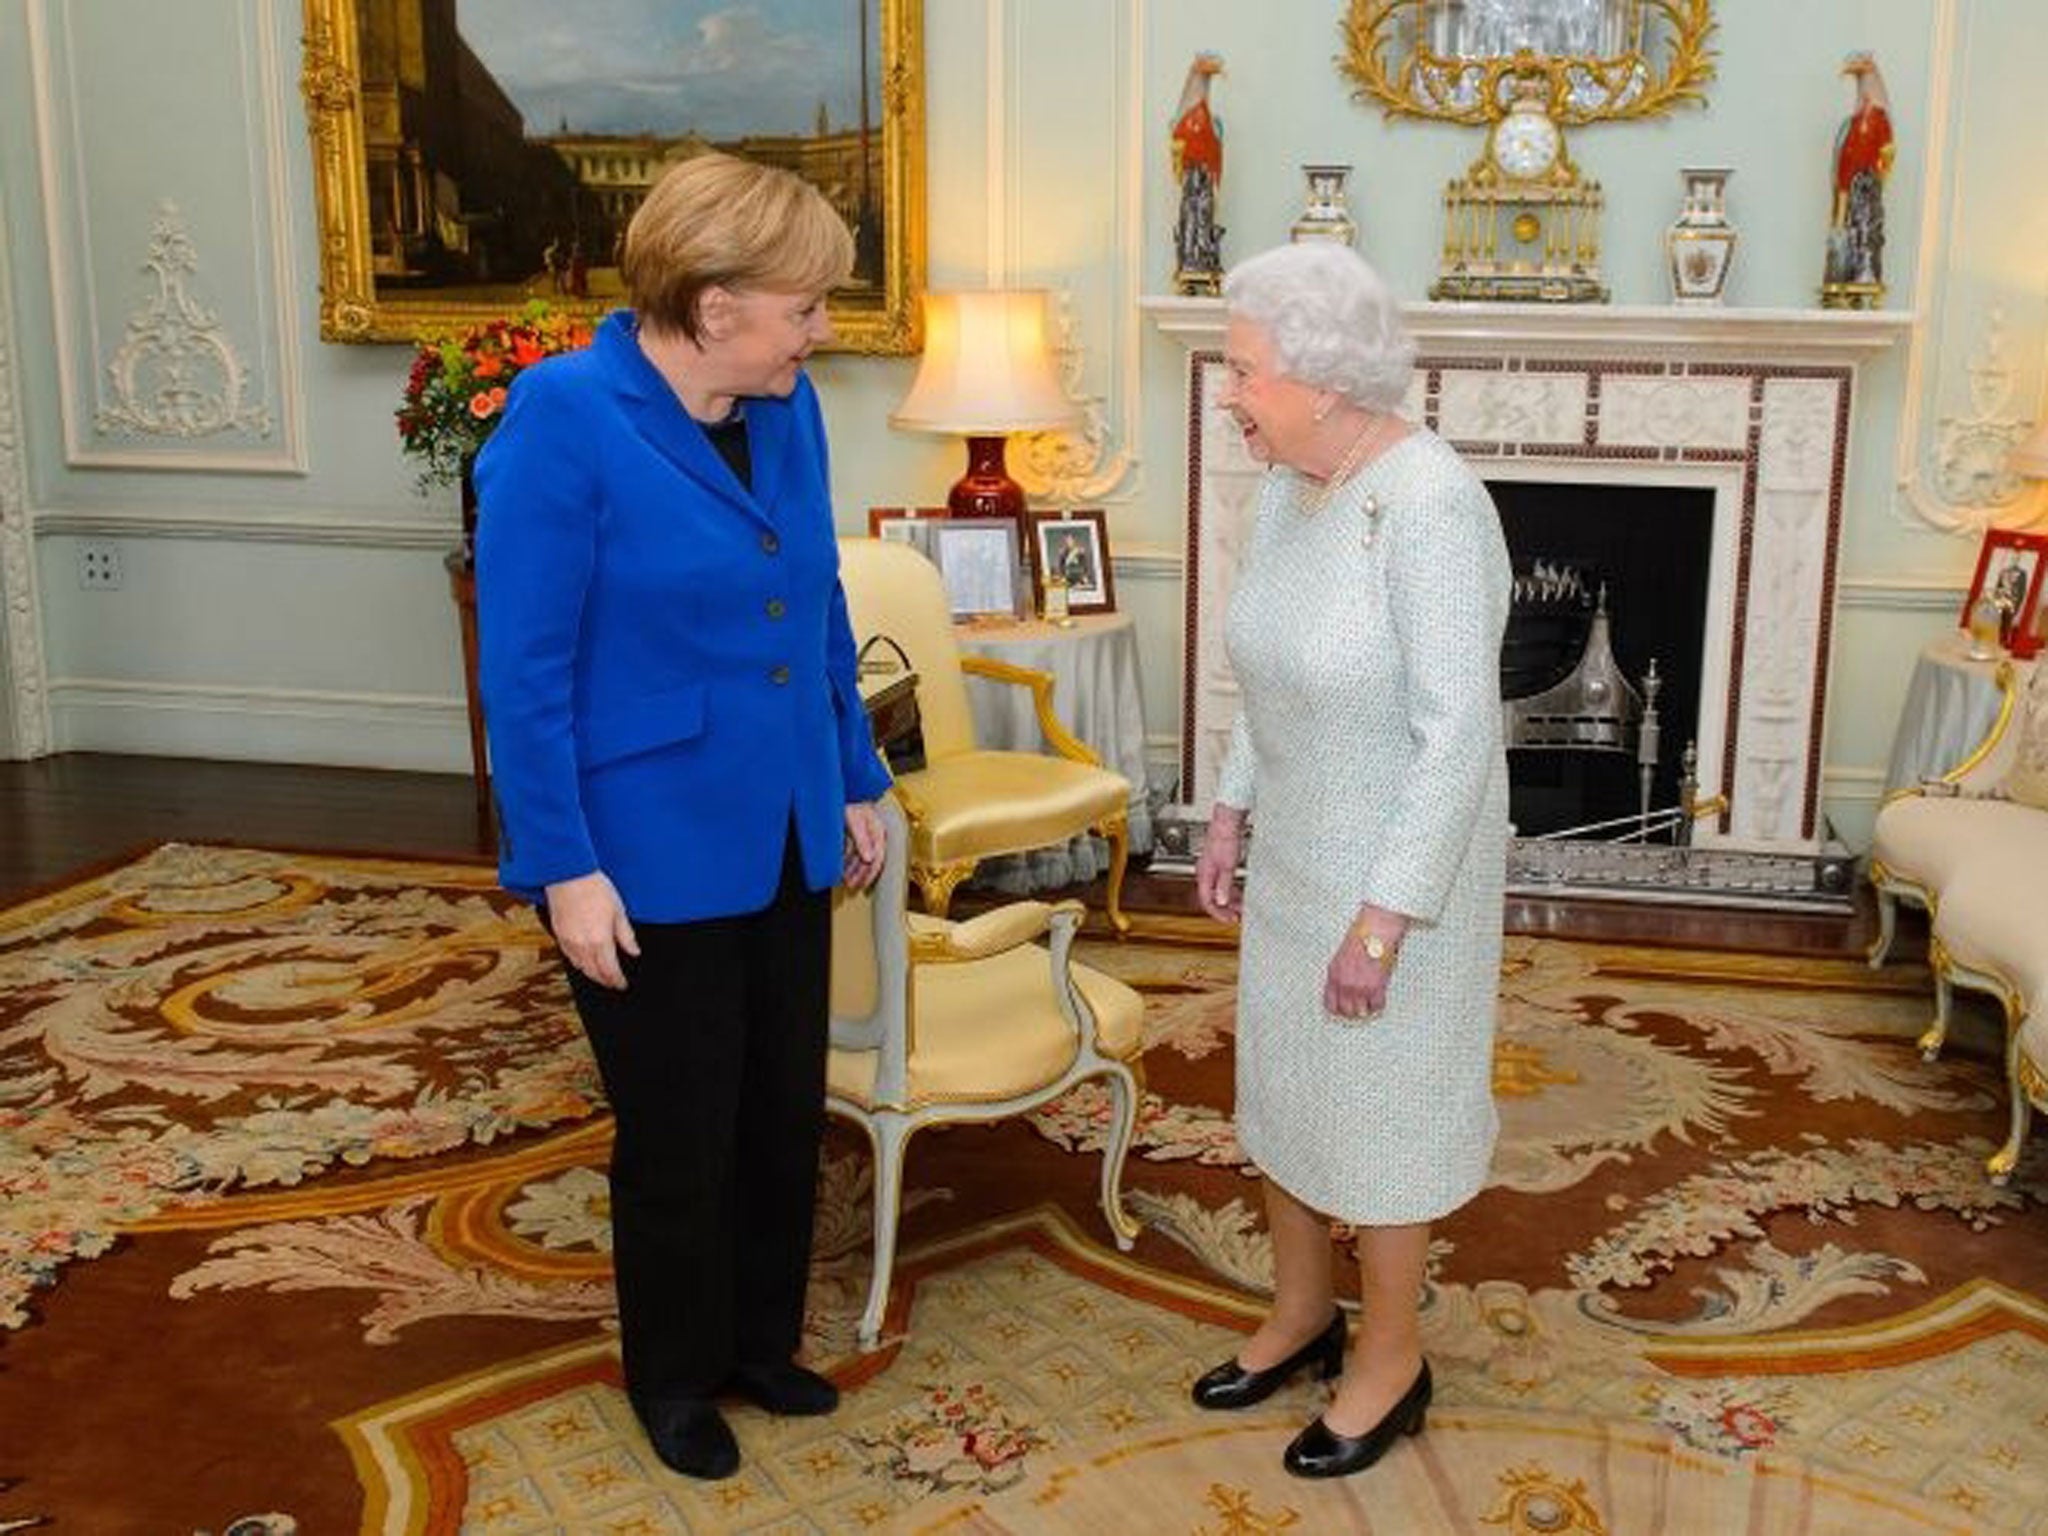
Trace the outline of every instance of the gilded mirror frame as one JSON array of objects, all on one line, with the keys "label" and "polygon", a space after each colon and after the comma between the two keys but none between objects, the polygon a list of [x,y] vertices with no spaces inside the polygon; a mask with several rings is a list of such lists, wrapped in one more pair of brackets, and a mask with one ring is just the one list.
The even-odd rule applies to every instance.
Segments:
[{"label": "gilded mirror frame", "polygon": [[[314,192],[320,275],[320,336],[336,342],[408,342],[437,337],[504,315],[521,301],[498,292],[486,300],[456,284],[432,290],[380,287],[375,271],[358,0],[305,0],[301,84],[313,154]],[[921,298],[926,266],[926,228],[923,0],[879,0],[880,36],[882,290],[879,299],[833,295],[834,350],[872,354],[912,354],[921,347]],[[566,297],[537,293],[569,311],[595,318],[620,300]],[[417,7],[423,0],[396,0]]]},{"label": "gilded mirror frame", "polygon": [[1345,50],[1336,61],[1360,101],[1377,101],[1389,116],[1410,116],[1477,125],[1494,121],[1506,112],[1520,82],[1535,76],[1549,81],[1549,116],[1565,127],[1608,119],[1660,116],[1684,101],[1700,98],[1715,69],[1708,41],[1715,26],[1711,0],[1607,0],[1620,20],[1621,50],[1605,54],[1543,53],[1530,49],[1482,55],[1438,54],[1427,41],[1432,13],[1442,11],[1446,0],[1349,0],[1341,27]]}]

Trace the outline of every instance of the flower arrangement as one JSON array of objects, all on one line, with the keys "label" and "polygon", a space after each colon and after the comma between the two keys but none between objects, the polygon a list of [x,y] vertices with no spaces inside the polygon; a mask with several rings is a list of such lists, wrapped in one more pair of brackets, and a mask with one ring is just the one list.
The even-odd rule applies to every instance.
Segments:
[{"label": "flower arrangement", "polygon": [[403,453],[420,462],[419,484],[422,491],[458,480],[463,466],[483,445],[501,420],[511,379],[544,357],[586,346],[593,335],[589,322],[557,310],[543,300],[532,300],[511,317],[482,322],[458,337],[419,344],[395,416]]}]

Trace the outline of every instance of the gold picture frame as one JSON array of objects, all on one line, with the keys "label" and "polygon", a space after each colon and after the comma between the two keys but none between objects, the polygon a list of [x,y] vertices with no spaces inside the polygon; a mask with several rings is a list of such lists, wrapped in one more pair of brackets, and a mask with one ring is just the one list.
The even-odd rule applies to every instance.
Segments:
[{"label": "gold picture frame", "polygon": [[[518,109],[501,89],[485,95],[474,127],[505,155],[528,155],[502,183],[531,207],[571,210],[577,230],[592,224],[595,259],[578,266],[559,234],[550,236],[508,215],[502,203],[483,211],[461,206],[459,189],[431,163],[433,146],[407,119],[445,97],[426,89],[437,72],[484,68],[455,32],[455,0],[305,0],[301,88],[311,137],[320,271],[320,335],[337,342],[406,342],[435,338],[496,318],[539,296],[594,319],[623,300],[606,289],[604,261],[637,198],[633,178],[673,157],[714,147],[788,166],[813,181],[848,162],[864,184],[868,209],[879,181],[880,211],[854,226],[879,231],[879,242],[859,241],[862,283],[831,298],[836,350],[901,356],[919,350],[926,255],[923,0],[869,0],[878,49],[880,122],[802,136],[749,134],[729,142],[686,133],[667,138],[559,134],[548,140],[526,137]],[[822,188],[838,205],[857,199],[844,178]],[[505,253],[493,274],[481,230]],[[377,30],[369,40],[370,74],[366,77],[364,19]],[[591,175],[623,168],[629,185]],[[380,177],[375,196],[371,184],[373,157]]]}]

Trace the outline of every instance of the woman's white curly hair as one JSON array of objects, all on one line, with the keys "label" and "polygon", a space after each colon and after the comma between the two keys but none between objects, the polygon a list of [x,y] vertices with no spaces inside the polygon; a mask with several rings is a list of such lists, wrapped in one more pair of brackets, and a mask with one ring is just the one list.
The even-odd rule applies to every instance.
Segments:
[{"label": "woman's white curly hair", "polygon": [[1275,247],[1238,263],[1224,278],[1223,295],[1228,313],[1255,324],[1270,338],[1279,372],[1311,387],[1332,390],[1363,409],[1381,412],[1394,411],[1404,400],[1412,373],[1415,350],[1391,293],[1376,271],[1350,248],[1330,242],[1306,242]]}]

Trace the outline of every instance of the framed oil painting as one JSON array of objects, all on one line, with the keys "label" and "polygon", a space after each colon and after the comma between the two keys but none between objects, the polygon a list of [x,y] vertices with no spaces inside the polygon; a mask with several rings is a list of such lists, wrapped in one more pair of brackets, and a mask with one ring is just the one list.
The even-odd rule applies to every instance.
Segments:
[{"label": "framed oil painting", "polygon": [[593,317],[624,302],[616,264],[627,221],[653,184],[672,163],[714,149],[788,168],[818,186],[855,231],[856,274],[830,302],[839,350],[907,354],[918,349],[925,256],[922,0],[765,0],[740,8],[722,0],[613,0],[601,29],[559,0],[306,0],[301,84],[312,141],[321,277],[320,335],[332,341],[411,341],[465,328],[539,297]]}]

